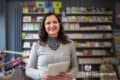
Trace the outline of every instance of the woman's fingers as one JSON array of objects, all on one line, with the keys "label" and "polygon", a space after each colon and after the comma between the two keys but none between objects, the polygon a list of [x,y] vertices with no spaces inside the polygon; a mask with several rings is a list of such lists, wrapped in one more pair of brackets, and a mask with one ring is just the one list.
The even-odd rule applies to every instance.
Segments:
[{"label": "woman's fingers", "polygon": [[45,72],[42,76],[42,80],[72,80],[72,76],[71,73],[67,73],[69,72],[65,73],[60,73],[59,75],[53,76],[48,76]]}]

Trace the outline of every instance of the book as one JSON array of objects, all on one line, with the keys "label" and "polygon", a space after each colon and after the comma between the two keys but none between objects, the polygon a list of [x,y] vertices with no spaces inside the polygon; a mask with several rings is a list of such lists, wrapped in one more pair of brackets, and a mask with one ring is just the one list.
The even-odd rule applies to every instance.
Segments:
[{"label": "book", "polygon": [[67,71],[69,67],[69,62],[67,61],[63,62],[55,63],[52,64],[48,64],[48,75],[50,76],[54,76],[58,75],[58,74],[63,72],[67,72]]}]

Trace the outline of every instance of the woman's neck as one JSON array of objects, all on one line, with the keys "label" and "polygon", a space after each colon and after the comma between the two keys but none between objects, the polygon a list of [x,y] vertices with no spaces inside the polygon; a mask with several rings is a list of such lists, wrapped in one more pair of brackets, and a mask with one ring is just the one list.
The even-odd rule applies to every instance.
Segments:
[{"label": "woman's neck", "polygon": [[55,38],[59,35],[55,34],[53,35],[48,35],[48,37]]},{"label": "woman's neck", "polygon": [[58,39],[56,38],[58,37],[48,37],[47,42],[47,43],[50,48],[54,50],[58,49],[58,48],[60,44]]}]

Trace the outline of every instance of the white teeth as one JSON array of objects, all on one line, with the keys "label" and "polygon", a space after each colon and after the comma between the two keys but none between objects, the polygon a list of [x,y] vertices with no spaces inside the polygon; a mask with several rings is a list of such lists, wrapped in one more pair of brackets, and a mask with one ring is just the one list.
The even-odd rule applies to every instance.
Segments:
[{"label": "white teeth", "polygon": [[56,28],[52,29],[49,30],[56,30]]}]

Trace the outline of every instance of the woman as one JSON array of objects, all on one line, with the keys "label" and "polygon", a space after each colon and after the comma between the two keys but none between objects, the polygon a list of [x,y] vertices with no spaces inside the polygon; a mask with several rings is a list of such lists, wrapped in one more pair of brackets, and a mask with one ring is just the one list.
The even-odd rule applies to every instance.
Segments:
[{"label": "woman", "polygon": [[[75,47],[72,41],[68,39],[66,35],[64,34],[62,24],[59,18],[56,14],[52,13],[47,13],[43,20],[43,23],[40,29],[39,38],[40,38],[38,42],[33,44],[32,49],[31,47],[31,52],[30,56],[29,61],[26,68],[26,74],[29,78],[30,77],[35,80],[73,80],[71,79],[75,78],[77,71],[77,65],[76,52]],[[51,64],[58,63],[61,62],[66,62],[70,63],[67,65],[69,66],[66,72],[62,72],[57,75],[53,76],[49,76],[47,72],[48,70],[48,65]]]}]

